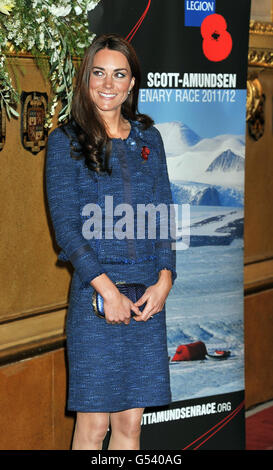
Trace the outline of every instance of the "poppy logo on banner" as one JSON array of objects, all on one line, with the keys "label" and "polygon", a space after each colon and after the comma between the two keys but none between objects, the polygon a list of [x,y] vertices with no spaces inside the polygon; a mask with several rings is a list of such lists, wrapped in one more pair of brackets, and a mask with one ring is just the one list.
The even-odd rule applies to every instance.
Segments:
[{"label": "poppy logo on banner", "polygon": [[215,13],[216,4],[216,0],[185,0],[185,26],[191,26],[200,27],[204,19],[209,15]]},{"label": "poppy logo on banner", "polygon": [[230,34],[227,30],[227,24],[225,19],[222,15],[216,14],[212,14],[204,19],[201,26],[201,34],[203,38],[203,42],[202,46],[204,54],[208,60],[215,62],[219,62],[224,60],[230,55],[232,48],[232,38]]}]

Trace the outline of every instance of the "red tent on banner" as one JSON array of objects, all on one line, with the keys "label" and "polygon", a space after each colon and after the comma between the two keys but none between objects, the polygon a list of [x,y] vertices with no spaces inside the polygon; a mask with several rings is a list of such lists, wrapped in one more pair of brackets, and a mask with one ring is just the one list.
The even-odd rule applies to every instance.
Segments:
[{"label": "red tent on banner", "polygon": [[183,361],[198,360],[205,359],[205,358],[207,354],[207,350],[205,345],[202,341],[198,341],[198,342],[191,343],[186,345],[179,345],[176,350],[176,352],[172,359],[172,361]]}]

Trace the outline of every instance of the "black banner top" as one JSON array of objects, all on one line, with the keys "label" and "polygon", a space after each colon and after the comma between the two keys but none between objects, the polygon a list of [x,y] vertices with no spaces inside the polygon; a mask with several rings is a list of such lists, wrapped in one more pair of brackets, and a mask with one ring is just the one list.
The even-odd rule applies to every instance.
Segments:
[{"label": "black banner top", "polygon": [[[227,88],[246,89],[248,37],[250,10],[250,0],[241,1],[238,8],[236,0],[170,0],[104,0],[100,0],[99,4],[88,14],[89,26],[90,30],[98,35],[105,33],[118,33],[130,41],[136,50],[142,66],[142,88]],[[167,30],[167,35],[161,32]]]}]

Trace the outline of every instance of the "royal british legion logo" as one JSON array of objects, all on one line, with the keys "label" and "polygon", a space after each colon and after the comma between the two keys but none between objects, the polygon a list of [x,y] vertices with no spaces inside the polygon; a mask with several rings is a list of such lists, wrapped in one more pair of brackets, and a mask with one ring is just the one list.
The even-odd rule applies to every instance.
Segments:
[{"label": "royal british legion logo", "polygon": [[191,26],[200,27],[204,19],[209,15],[215,13],[216,0],[206,0],[208,1],[200,0],[185,0],[185,26]]}]

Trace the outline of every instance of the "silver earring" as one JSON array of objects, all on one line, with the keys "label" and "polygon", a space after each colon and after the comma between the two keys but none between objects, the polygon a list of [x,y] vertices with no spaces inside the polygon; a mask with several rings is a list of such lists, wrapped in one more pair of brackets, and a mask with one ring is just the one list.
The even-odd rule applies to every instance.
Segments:
[{"label": "silver earring", "polygon": [[131,91],[130,89],[128,92],[128,95],[130,95]]}]

